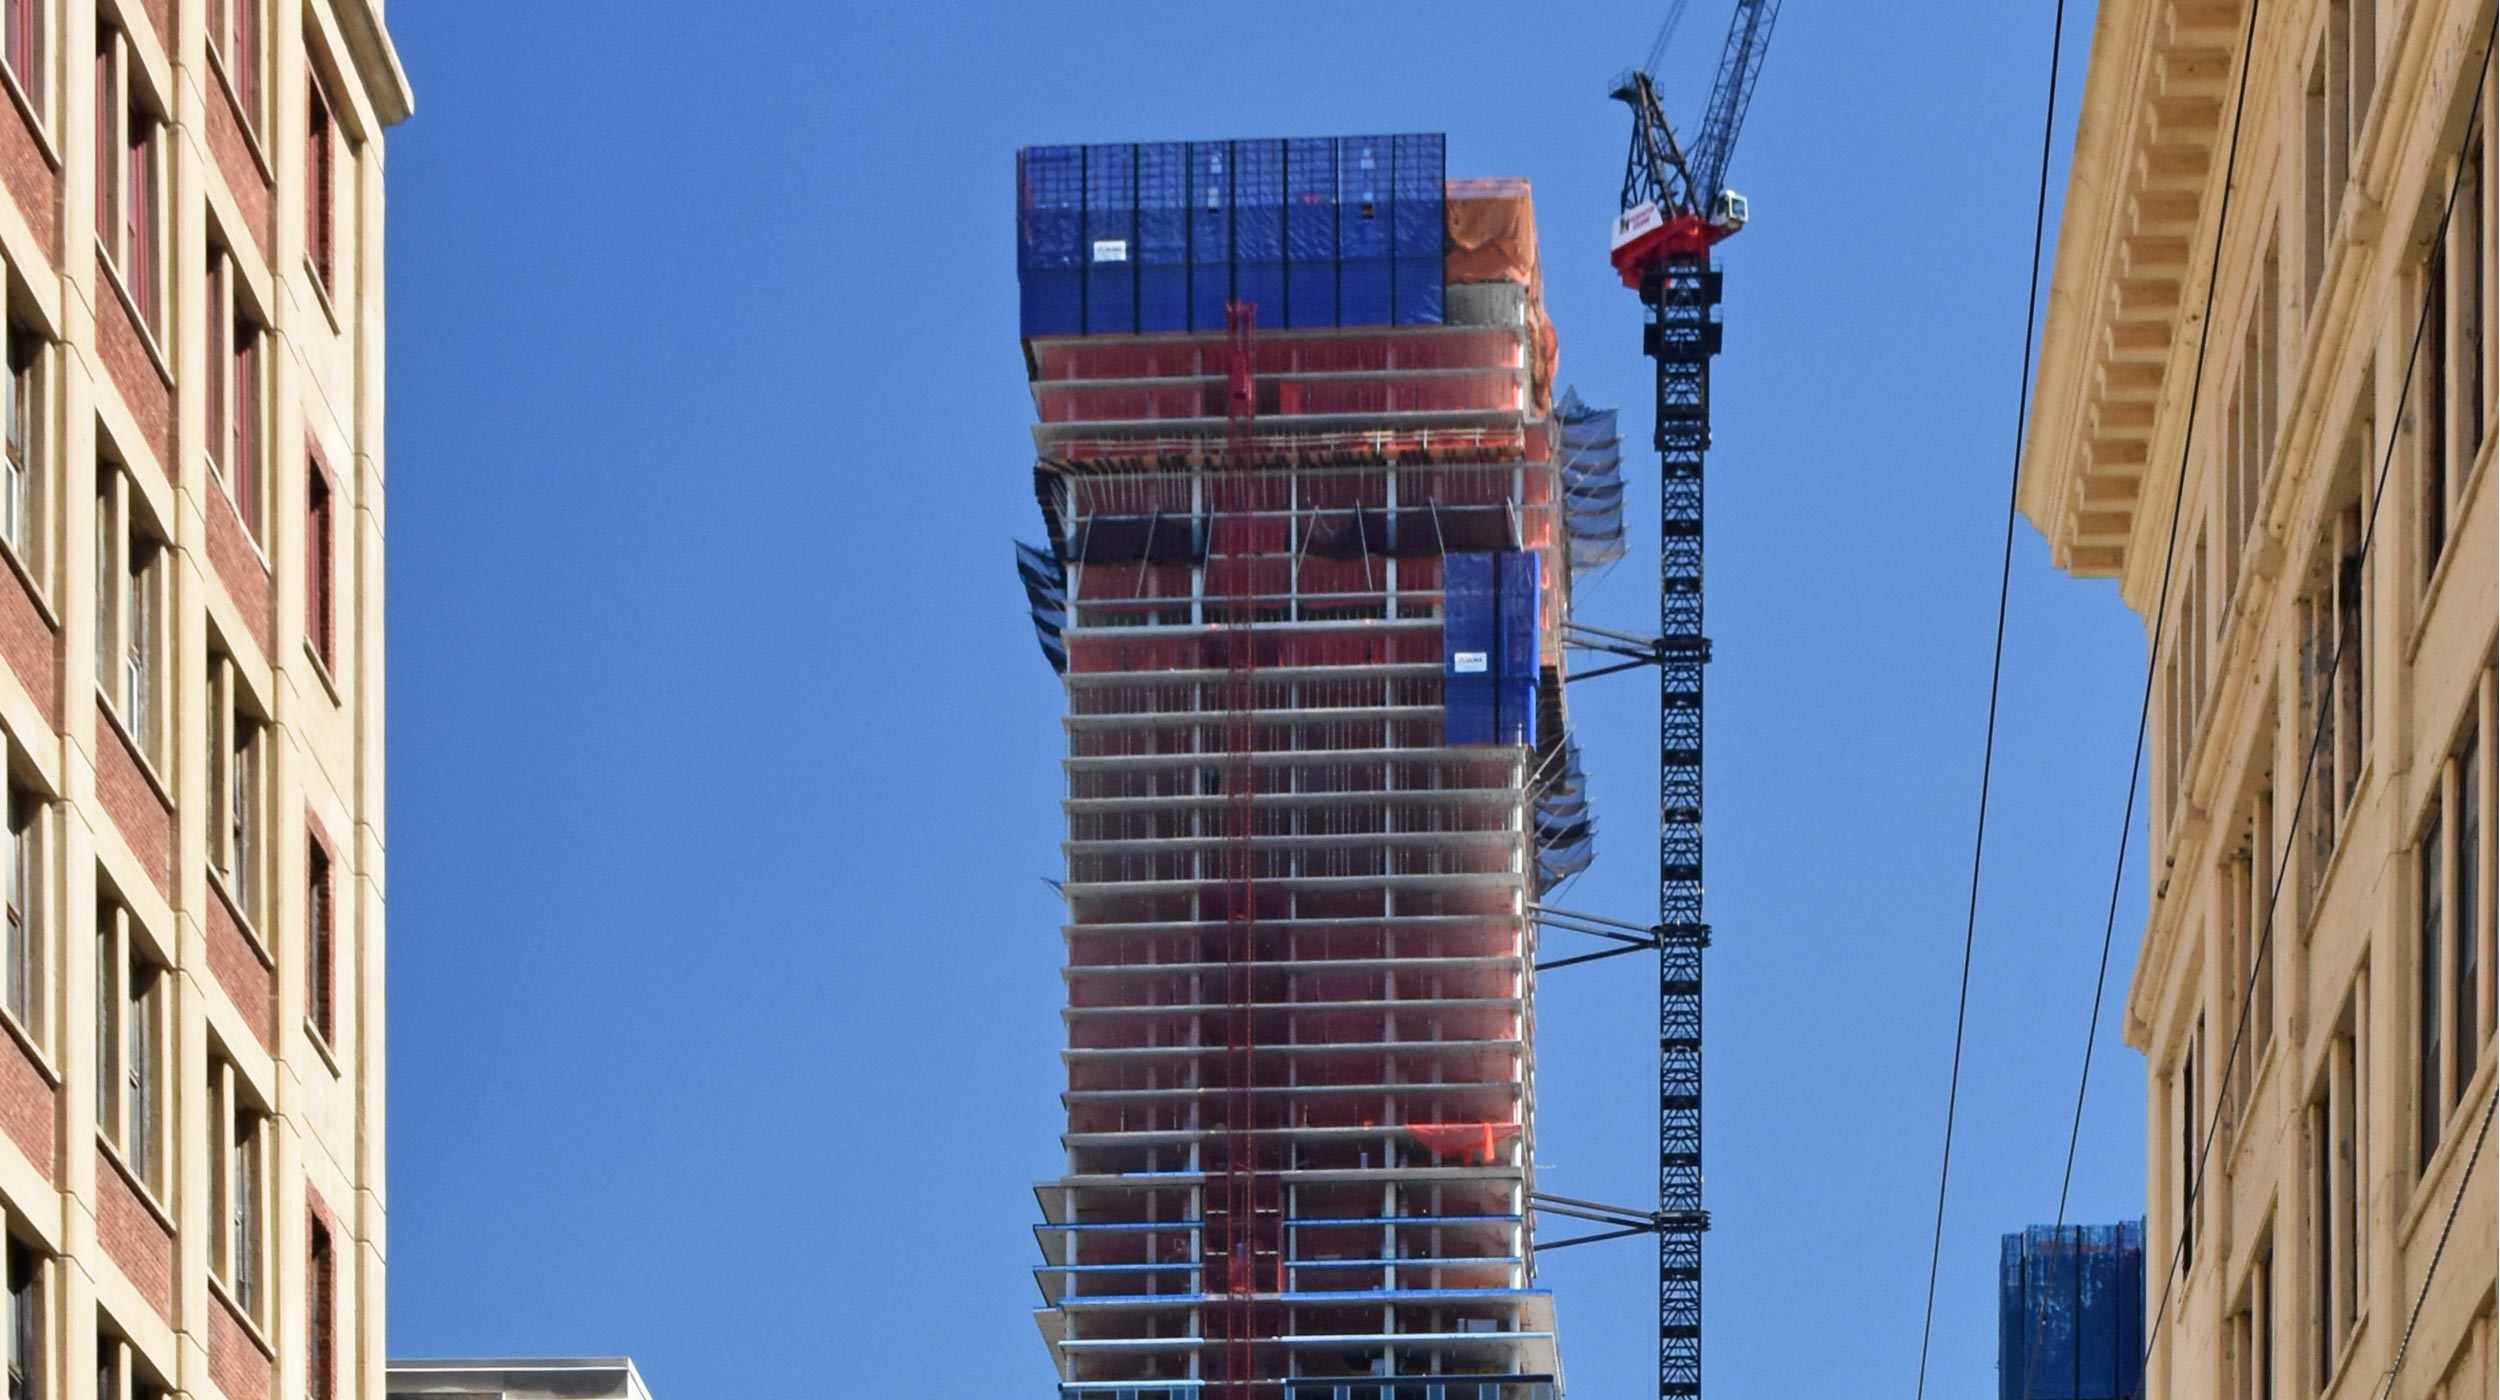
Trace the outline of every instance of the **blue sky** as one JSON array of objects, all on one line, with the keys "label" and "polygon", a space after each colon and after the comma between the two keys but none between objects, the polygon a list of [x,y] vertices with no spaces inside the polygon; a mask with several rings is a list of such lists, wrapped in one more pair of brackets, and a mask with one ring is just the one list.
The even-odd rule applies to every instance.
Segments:
[{"label": "blue sky", "polygon": [[[392,7],[419,114],[390,135],[390,1342],[395,1354],[630,1352],[664,1400],[784,1394],[1045,1395],[1050,1375],[1033,1326],[1032,1182],[1058,1169],[1057,690],[1025,623],[1006,544],[1035,532],[1013,266],[1012,151],[1023,142],[1446,130],[1452,171],[1533,180],[1565,378],[1646,437],[1635,303],[1604,263],[1626,127],[1603,82],[1646,51],[1662,5],[680,5],[430,2]],[[1789,5],[1733,173],[1756,222],[1730,245],[1711,518],[1709,1377],[1713,1393],[1908,1392],[1916,1366],[2016,386],[2048,0],[1842,4]],[[2027,525],[2018,541],[1993,837],[1982,897],[1962,1121],[1928,1394],[1993,1395],[1996,1235],[2053,1214],[2141,677],[2142,633],[2108,586],[2059,576]],[[1633,962],[1552,977],[1541,1010],[1541,1185],[1630,1202],[1654,1190],[1654,990]],[[1631,676],[1574,688],[1602,837],[1575,906],[1636,916],[1653,904],[1654,701]],[[1652,1394],[1652,1255],[1639,1243],[1551,1255],[1570,1381],[1580,1400]],[[2132,866],[2074,1213],[2093,1221],[2142,1211],[2143,1064],[2115,1035],[2145,885]],[[1588,620],[1636,629],[1654,616],[1654,549],[1582,600]],[[1695,107],[1726,7],[1696,6],[1666,73],[1672,107]],[[1632,520],[1655,519],[1655,480],[1631,460]],[[2092,19],[2070,14],[2071,85]]]}]

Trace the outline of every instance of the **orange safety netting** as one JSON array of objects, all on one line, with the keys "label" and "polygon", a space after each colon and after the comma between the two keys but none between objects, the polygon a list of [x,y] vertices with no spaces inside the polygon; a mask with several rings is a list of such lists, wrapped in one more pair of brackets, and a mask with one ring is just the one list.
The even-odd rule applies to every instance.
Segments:
[{"label": "orange safety netting", "polygon": [[1458,1155],[1463,1162],[1481,1161],[1489,1165],[1496,1160],[1498,1144],[1521,1130],[1518,1123],[1464,1122],[1440,1124],[1407,1124],[1407,1131],[1437,1156]]},{"label": "orange safety netting", "polygon": [[1445,282],[1455,284],[1506,281],[1524,283],[1527,314],[1537,345],[1534,388],[1540,413],[1548,402],[1558,351],[1557,337],[1543,307],[1541,272],[1530,183],[1520,178],[1469,178],[1449,180],[1445,185]]}]

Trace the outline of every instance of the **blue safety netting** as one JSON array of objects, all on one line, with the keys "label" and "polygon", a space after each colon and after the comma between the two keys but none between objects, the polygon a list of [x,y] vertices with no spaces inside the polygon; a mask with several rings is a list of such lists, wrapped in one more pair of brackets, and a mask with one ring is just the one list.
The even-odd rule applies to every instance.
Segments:
[{"label": "blue safety netting", "polygon": [[1587,868],[1593,860],[1595,823],[1587,802],[1586,784],[1576,740],[1565,733],[1546,761],[1551,770],[1533,801],[1533,818],[1540,894],[1548,892]]},{"label": "blue safety netting", "polygon": [[1054,552],[1018,541],[1014,544],[1017,572],[1026,593],[1038,641],[1045,656],[1056,672],[1065,673],[1068,659],[1063,635],[1067,620],[1066,571],[1063,563]]},{"label": "blue safety netting", "polygon": [[1562,471],[1568,563],[1574,579],[1619,561],[1625,552],[1623,502],[1617,409],[1589,407],[1573,390],[1567,390],[1554,412],[1559,438],[1558,457]]},{"label": "blue safety netting", "polygon": [[2142,1393],[2144,1276],[2141,1222],[2122,1222],[2115,1225],[2036,1227],[2001,1237],[1999,1395],[2006,1400],[2131,1400]]}]

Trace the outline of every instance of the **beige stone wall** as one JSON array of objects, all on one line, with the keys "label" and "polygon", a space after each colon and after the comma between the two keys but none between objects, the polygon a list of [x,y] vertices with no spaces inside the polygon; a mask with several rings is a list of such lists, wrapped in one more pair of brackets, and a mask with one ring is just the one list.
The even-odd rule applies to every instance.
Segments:
[{"label": "beige stone wall", "polygon": [[[38,51],[18,69],[0,61],[0,263],[8,318],[23,345],[37,347],[29,508],[15,545],[0,537],[0,734],[11,781],[39,805],[39,876],[27,912],[37,987],[24,1017],[0,1009],[0,1208],[10,1240],[32,1248],[41,1282],[37,1394],[88,1400],[102,1360],[118,1360],[124,1396],[148,1386],[229,1400],[323,1394],[308,1369],[307,1262],[312,1219],[334,1239],[338,1396],[383,1396],[383,133],[410,99],[370,0],[260,0],[258,44],[223,37],[235,0],[30,0]],[[158,965],[157,1122],[141,1147],[105,1128],[98,1000],[117,1001],[125,948]],[[98,239],[102,159],[132,101],[161,118],[154,237],[162,248],[152,278]],[[239,297],[264,325],[257,535],[210,460],[231,421],[215,300]],[[220,1203],[231,1158],[226,1104],[265,1113],[257,1261],[234,1264]],[[251,770],[255,826],[248,850],[211,839],[226,696],[266,723]],[[320,287],[308,253],[308,84],[319,73],[337,110],[332,286]],[[325,666],[308,633],[306,475],[316,459],[332,485],[335,639]],[[318,836],[332,860],[332,1028],[315,1028],[307,842]],[[160,539],[151,616],[119,579],[130,519]],[[122,686],[118,642],[134,629],[155,638],[145,704]],[[115,100],[97,102],[99,28],[113,29]],[[257,48],[258,95],[237,88],[245,67],[211,55]],[[16,1364],[15,1331],[0,1305],[0,1355]],[[211,285],[212,240],[230,254],[226,281]]]},{"label": "beige stone wall", "polygon": [[[2464,1203],[2392,1392],[2397,1398],[2493,1396],[2500,1144],[2461,1183],[2495,1083],[2495,989],[2495,619],[2500,617],[2500,509],[2492,482],[2500,379],[2500,201],[2490,0],[2264,0],[2247,46],[2248,1],[2109,0],[2098,21],[2024,470],[2023,505],[2065,568],[2110,577],[2162,638],[2152,659],[2150,913],[2126,1008],[2128,1039],[2148,1056],[2147,1325],[2158,1329],[2146,1391],[2151,1398],[2379,1395],[2453,1200]],[[2458,155],[2473,127],[2483,134],[2437,274],[2430,257]],[[2225,220],[2232,105],[2243,59],[2248,89]],[[2440,313],[2407,381],[2425,294],[2437,285]],[[2312,762],[2321,710],[2333,729]],[[2200,1177],[2190,1165],[2216,1122]]]}]

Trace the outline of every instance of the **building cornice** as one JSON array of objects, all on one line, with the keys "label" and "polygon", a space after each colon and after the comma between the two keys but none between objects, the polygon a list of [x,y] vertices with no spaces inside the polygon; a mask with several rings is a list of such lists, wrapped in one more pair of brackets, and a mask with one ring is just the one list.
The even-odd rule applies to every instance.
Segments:
[{"label": "building cornice", "polygon": [[372,0],[339,0],[334,9],[352,64],[381,126],[388,127],[406,119],[413,112],[413,92],[383,20],[379,5]]},{"label": "building cornice", "polygon": [[2146,490],[2146,470],[2170,380],[2192,371],[2190,297],[2203,289],[2193,249],[2208,246],[2222,173],[2216,145],[2228,114],[2233,61],[2244,31],[2243,0],[2107,0],[2098,16],[2052,279],[2019,485],[2022,512],[2047,536],[2056,565],[2081,576],[2118,577]]}]

